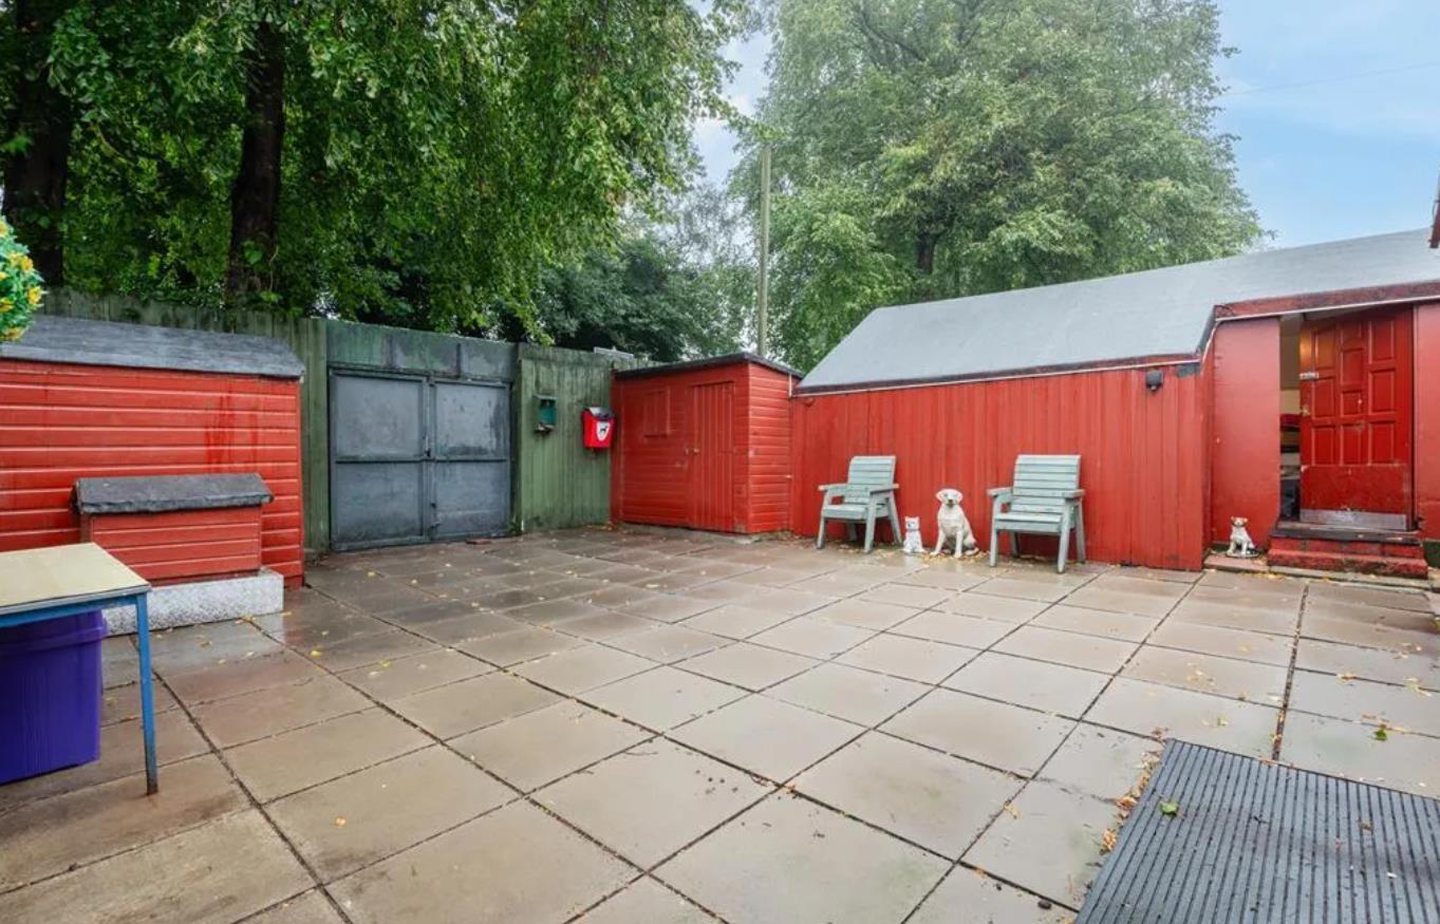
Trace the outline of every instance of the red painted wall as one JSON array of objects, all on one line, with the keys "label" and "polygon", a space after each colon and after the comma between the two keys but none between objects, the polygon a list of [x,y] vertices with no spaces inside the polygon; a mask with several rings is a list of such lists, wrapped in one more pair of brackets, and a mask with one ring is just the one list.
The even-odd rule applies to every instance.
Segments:
[{"label": "red painted wall", "polygon": [[1418,527],[1423,537],[1430,540],[1440,540],[1440,302],[1417,306],[1415,313],[1415,399],[1414,484]]},{"label": "red painted wall", "polygon": [[1212,542],[1228,542],[1232,515],[1249,518],[1248,530],[1258,546],[1265,547],[1278,517],[1280,505],[1280,319],[1272,317],[1219,323],[1212,342],[1213,426],[1210,458],[1212,477],[1210,532]]},{"label": "red painted wall", "polygon": [[157,513],[130,513],[98,514],[81,517],[81,540],[97,543],[148,581],[163,583],[216,578],[256,572],[262,564],[262,506],[190,510]]},{"label": "red painted wall", "polygon": [[788,409],[789,377],[770,368],[740,360],[726,365],[616,378],[612,385],[612,403],[617,413],[617,441],[612,462],[612,517],[616,521],[692,528],[690,502],[695,489],[691,482],[692,453],[698,438],[691,391],[694,386],[729,382],[732,387],[731,521],[725,531],[748,533],[783,530],[788,527],[790,434]]},{"label": "red painted wall", "polygon": [[244,376],[0,360],[0,551],[79,541],[79,521],[71,502],[74,480],[84,477],[221,472],[259,472],[275,497],[262,512],[262,558],[265,565],[284,575],[288,585],[298,585],[303,575],[299,382]]},{"label": "red painted wall", "polygon": [[[833,395],[800,396],[792,403],[794,476],[792,530],[814,536],[819,519],[819,484],[843,480],[850,456],[861,454],[895,454],[901,516],[921,516],[925,542],[935,542],[935,492],[944,486],[961,489],[972,526],[988,548],[990,511],[985,489],[1010,484],[1015,457],[1022,453],[1081,453],[1088,551],[1091,559],[1172,568],[1200,568],[1205,550],[1208,467],[1206,440],[1210,394],[1208,378],[1198,366],[1165,368],[1163,386],[1154,394],[1145,389],[1145,369],[1102,371]],[[1028,537],[1026,549],[1039,549],[1042,538]]]}]

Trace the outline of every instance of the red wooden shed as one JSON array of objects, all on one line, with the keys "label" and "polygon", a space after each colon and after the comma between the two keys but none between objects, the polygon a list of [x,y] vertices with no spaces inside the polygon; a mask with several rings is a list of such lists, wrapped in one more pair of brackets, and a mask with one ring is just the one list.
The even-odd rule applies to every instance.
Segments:
[{"label": "red wooden shed", "polygon": [[842,479],[851,455],[896,454],[901,514],[921,517],[927,543],[934,540],[935,491],[958,487],[977,535],[988,537],[990,514],[985,489],[1008,484],[1019,453],[1079,453],[1090,558],[1186,570],[1200,567],[1210,546],[1228,539],[1231,516],[1245,516],[1257,544],[1270,547],[1272,564],[1356,568],[1423,576],[1422,542],[1440,542],[1440,362],[1440,252],[1428,248],[1428,229],[1247,255],[1095,280],[875,310],[798,385],[794,405],[794,529],[814,535],[821,484]]},{"label": "red wooden shed", "polygon": [[791,458],[789,396],[800,374],[789,368],[747,352],[615,373],[611,398],[616,412],[616,454],[612,468],[612,517],[619,521],[740,533],[770,532],[789,529]]},{"label": "red wooden shed", "polygon": [[153,581],[231,573],[254,559],[257,531],[259,562],[297,586],[303,575],[299,389],[303,366],[286,345],[268,338],[44,316],[17,342],[0,345],[0,551],[82,541],[82,521],[73,498],[77,480],[166,475],[258,474],[273,500],[248,512],[233,499],[190,509],[154,507],[155,511],[118,524],[102,518],[85,524],[93,541],[113,545],[115,553]]}]

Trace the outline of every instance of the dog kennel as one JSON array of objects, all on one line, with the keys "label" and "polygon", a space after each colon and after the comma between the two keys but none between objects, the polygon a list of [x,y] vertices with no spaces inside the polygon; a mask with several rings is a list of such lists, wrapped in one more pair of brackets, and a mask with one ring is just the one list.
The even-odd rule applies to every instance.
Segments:
[{"label": "dog kennel", "polygon": [[788,367],[746,352],[720,357],[617,372],[611,387],[616,429],[612,479],[612,516],[616,521],[740,533],[773,532],[789,528],[791,481],[790,393],[800,374]]}]

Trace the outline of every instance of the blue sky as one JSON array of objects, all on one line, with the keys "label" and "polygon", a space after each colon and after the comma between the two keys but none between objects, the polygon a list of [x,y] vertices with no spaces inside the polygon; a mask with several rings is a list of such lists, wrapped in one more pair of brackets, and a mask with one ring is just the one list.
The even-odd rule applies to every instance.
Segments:
[{"label": "blue sky", "polygon": [[[1426,226],[1429,222],[1440,169],[1440,2],[1429,0],[1221,0],[1223,41],[1239,51],[1217,65],[1230,93],[1222,101],[1218,129],[1237,136],[1236,149],[1240,181],[1278,247]],[[742,65],[731,87],[732,100],[745,111],[765,90],[764,60],[770,44],[763,34],[731,48],[731,57]],[[695,133],[710,179],[720,181],[734,164],[733,138],[723,124],[701,123]]]}]

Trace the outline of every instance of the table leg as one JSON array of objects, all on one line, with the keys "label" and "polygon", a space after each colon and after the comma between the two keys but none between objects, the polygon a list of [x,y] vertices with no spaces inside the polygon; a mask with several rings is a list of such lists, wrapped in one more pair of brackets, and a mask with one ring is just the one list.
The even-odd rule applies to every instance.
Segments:
[{"label": "table leg", "polygon": [[146,795],[152,795],[158,792],[158,770],[156,753],[154,701],[148,617],[148,594],[141,594],[135,600],[138,640],[141,708],[146,774]]}]

